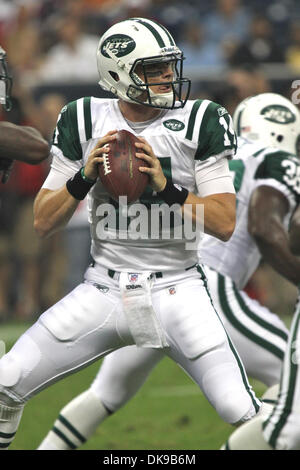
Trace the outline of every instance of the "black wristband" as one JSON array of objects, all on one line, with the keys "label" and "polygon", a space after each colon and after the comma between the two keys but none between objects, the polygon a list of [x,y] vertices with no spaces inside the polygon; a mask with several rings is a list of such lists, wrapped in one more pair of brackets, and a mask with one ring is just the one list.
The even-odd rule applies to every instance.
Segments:
[{"label": "black wristband", "polygon": [[66,186],[68,191],[75,199],[79,200],[83,200],[86,196],[92,187],[96,182],[96,180],[91,180],[84,176],[84,167],[82,167],[73,177],[66,182]]},{"label": "black wristband", "polygon": [[167,182],[165,187],[163,191],[157,193],[157,195],[163,199],[170,206],[177,203],[178,204],[183,205],[186,200],[188,196],[189,191],[185,188],[180,186],[181,185],[174,185],[171,181],[167,179]]}]

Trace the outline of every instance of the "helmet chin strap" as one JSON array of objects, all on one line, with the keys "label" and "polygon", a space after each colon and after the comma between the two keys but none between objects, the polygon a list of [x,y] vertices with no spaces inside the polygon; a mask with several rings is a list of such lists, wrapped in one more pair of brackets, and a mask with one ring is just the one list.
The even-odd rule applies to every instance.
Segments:
[{"label": "helmet chin strap", "polygon": [[174,96],[173,91],[167,93],[157,94],[153,93],[153,92],[150,88],[149,93],[150,91],[151,101],[158,106],[170,106],[172,105],[174,100]]}]

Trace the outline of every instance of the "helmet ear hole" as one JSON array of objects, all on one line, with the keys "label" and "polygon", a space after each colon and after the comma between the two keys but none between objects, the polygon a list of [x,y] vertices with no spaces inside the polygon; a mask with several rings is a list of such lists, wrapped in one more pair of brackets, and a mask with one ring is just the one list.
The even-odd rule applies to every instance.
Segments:
[{"label": "helmet ear hole", "polygon": [[120,80],[119,76],[116,72],[112,71],[107,72],[109,73],[116,83],[117,82]]},{"label": "helmet ear hole", "polygon": [[279,143],[283,141],[284,137],[283,135],[278,135],[277,138],[277,140]]}]

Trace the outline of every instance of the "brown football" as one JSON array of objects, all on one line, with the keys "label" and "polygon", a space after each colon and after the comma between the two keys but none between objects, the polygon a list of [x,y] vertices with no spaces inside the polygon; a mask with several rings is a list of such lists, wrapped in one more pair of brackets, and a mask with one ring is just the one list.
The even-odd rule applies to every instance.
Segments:
[{"label": "brown football", "polygon": [[103,185],[114,200],[118,201],[119,196],[127,196],[127,202],[130,203],[136,200],[141,196],[149,182],[149,176],[139,170],[139,166],[149,166],[145,160],[138,159],[135,155],[137,148],[134,142],[139,142],[138,138],[130,132],[125,130],[121,130],[117,132],[117,139],[109,143],[109,152],[104,155],[104,163],[98,165],[99,176]]}]

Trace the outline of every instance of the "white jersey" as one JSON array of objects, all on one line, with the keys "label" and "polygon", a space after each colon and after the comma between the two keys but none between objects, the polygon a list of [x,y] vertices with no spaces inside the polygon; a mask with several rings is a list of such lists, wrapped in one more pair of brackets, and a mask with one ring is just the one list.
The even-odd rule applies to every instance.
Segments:
[{"label": "white jersey", "polygon": [[[164,112],[144,129],[141,134],[150,144],[159,159],[165,175],[175,183],[180,184],[192,192],[201,194],[201,175],[210,171],[224,159],[231,158],[236,151],[236,138],[231,125],[231,118],[223,107],[208,100],[187,101],[184,108]],[[99,237],[99,225],[105,219],[99,208],[108,203],[114,205],[118,216],[121,212],[117,202],[113,201],[99,179],[90,192],[88,201],[92,240],[91,255],[97,264],[116,271],[137,272],[143,270],[158,272],[183,269],[191,266],[197,262],[197,250],[185,250],[186,242],[184,236],[180,239],[155,239],[151,238],[134,240],[128,237],[124,239],[118,236],[113,240],[113,235],[120,234],[121,229],[118,225],[119,217],[115,228],[106,231],[112,238]],[[116,99],[102,99],[91,97],[85,97],[71,103],[64,107],[59,117],[53,140],[52,152],[53,156],[52,169],[43,187],[54,190],[59,188],[85,164],[91,151],[102,136],[112,129],[123,129],[135,133],[121,113]],[[149,185],[139,201],[148,206],[163,203]],[[128,233],[132,220],[127,219]]]},{"label": "white jersey", "polygon": [[257,187],[263,185],[271,186],[282,192],[289,202],[289,211],[284,222],[287,229],[291,216],[300,196],[300,163],[297,157],[273,148],[265,148],[260,145],[251,143],[242,138],[238,138],[238,149],[234,159],[228,163],[233,176],[237,199],[237,221],[235,231],[228,242],[223,242],[206,234],[203,240],[199,252],[201,261],[225,276],[229,276],[236,284],[239,289],[243,288],[258,266],[261,259],[261,254],[253,238],[248,231],[248,207],[252,193]]}]

